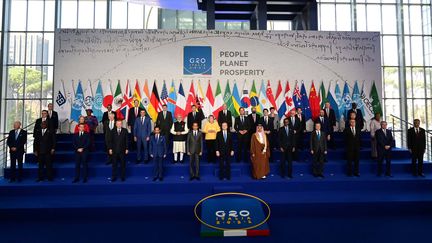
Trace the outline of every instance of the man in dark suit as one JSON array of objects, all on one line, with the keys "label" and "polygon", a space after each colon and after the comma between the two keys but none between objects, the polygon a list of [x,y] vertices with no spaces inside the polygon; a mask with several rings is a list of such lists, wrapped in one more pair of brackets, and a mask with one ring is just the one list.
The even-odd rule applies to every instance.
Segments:
[{"label": "man in dark suit", "polygon": [[377,175],[381,177],[382,171],[382,165],[385,158],[386,161],[386,170],[385,175],[389,177],[392,177],[391,170],[391,154],[393,142],[393,138],[391,130],[387,129],[387,125],[386,121],[381,121],[381,129],[378,129],[375,133],[375,135],[377,142],[378,164]]},{"label": "man in dark suit", "polygon": [[187,152],[190,157],[190,180],[200,180],[199,171],[199,158],[202,154],[203,148],[203,139],[204,141],[202,134],[199,130],[198,122],[194,122],[192,126],[192,130],[188,134],[186,142]]},{"label": "man in dark suit", "polygon": [[223,122],[227,122],[227,123],[230,130],[232,126],[232,118],[231,111],[227,110],[227,105],[225,104],[223,104],[223,110],[219,111],[217,121],[218,119],[219,126],[223,126],[222,125]]},{"label": "man in dark suit", "polygon": [[107,111],[104,112],[102,118],[101,122],[104,124],[105,122],[109,120],[109,114],[114,114],[114,120],[117,120],[116,113],[117,112],[112,111],[112,106],[113,105],[109,104],[107,106]]},{"label": "man in dark suit", "polygon": [[85,133],[84,131],[85,125],[83,124],[79,124],[79,132],[75,134],[74,135],[73,141],[73,145],[75,152],[75,177],[72,183],[77,183],[80,178],[80,174],[81,164],[83,168],[83,183],[87,183],[88,168],[88,164],[87,160],[88,152],[90,148],[90,139],[89,134]]},{"label": "man in dark suit", "polygon": [[[9,182],[15,182],[16,179],[19,183],[22,179],[23,165],[23,156],[25,152],[25,146],[27,142],[27,131],[22,129],[21,128],[21,121],[14,121],[14,129],[10,131],[7,140],[7,145],[9,148],[10,157],[10,161],[11,165],[10,164],[11,173]],[[16,168],[18,162],[18,177],[16,174]]]},{"label": "man in dark suit", "polygon": [[251,110],[251,114],[248,115],[250,129],[249,134],[249,139],[252,134],[256,132],[256,128],[258,124],[260,121],[260,116],[256,111],[256,107],[252,107]]},{"label": "man in dark suit", "polygon": [[299,151],[303,149],[304,143],[304,135],[307,131],[306,130],[306,120],[305,116],[302,112],[302,108],[301,107],[297,107],[296,110],[297,111],[296,114],[300,122],[300,127],[297,134],[296,135],[296,142],[297,144],[296,151]]},{"label": "man in dark suit", "polygon": [[54,104],[50,103],[48,105],[48,115],[49,121],[52,126],[53,132],[56,132],[59,126],[58,115],[58,113],[57,112],[53,110],[53,105]]},{"label": "man in dark suit", "polygon": [[236,162],[240,162],[243,155],[243,160],[244,162],[248,162],[248,149],[250,140],[249,136],[249,132],[250,128],[249,120],[245,115],[245,110],[242,106],[239,109],[240,116],[235,118],[235,122],[234,129],[236,130],[237,134],[237,141]]},{"label": "man in dark suit", "polygon": [[140,101],[138,100],[134,100],[134,107],[130,108],[128,112],[128,118],[127,123],[129,131],[132,133],[131,139],[132,141],[131,145],[132,149],[135,149],[136,147],[136,142],[133,135],[134,129],[135,120],[140,116],[140,112],[142,109],[140,106]]},{"label": "man in dark suit", "polygon": [[146,115],[146,111],[141,109],[140,113],[140,117],[138,117],[135,121],[133,133],[134,137],[134,141],[137,142],[137,153],[136,164],[140,163],[143,158],[145,164],[149,163],[148,162],[148,153],[149,155],[148,143],[150,139],[151,131],[151,119],[150,117]]},{"label": "man in dark suit", "polygon": [[321,125],[321,131],[323,131],[325,132],[327,136],[327,140],[329,140],[330,136],[330,133],[331,127],[330,123],[328,119],[325,115],[325,111],[322,109],[320,112],[319,117],[316,118],[314,122],[316,123],[320,123]]},{"label": "man in dark suit", "polygon": [[350,126],[346,127],[344,130],[345,145],[346,149],[347,167],[347,175],[350,176],[354,175],[354,176],[358,177],[360,176],[359,171],[359,165],[360,143],[360,130],[357,130],[356,127],[355,121],[354,119],[349,122]]},{"label": "man in dark suit", "polygon": [[310,151],[312,155],[313,159],[312,165],[313,173],[314,177],[324,178],[323,171],[325,157],[327,153],[327,142],[326,135],[324,131],[321,131],[321,124],[319,123],[315,123],[314,128],[315,126],[315,130],[311,133],[310,146]]},{"label": "man in dark suit", "polygon": [[166,158],[167,151],[165,137],[161,134],[161,130],[158,126],[154,126],[154,135],[151,136],[150,141],[150,157],[154,159],[155,165],[155,167],[154,172],[155,170],[153,181],[159,180],[162,181],[163,179],[163,159]]},{"label": "man in dark suit", "polygon": [[[274,129],[274,118],[269,116],[269,110],[265,108],[264,110],[263,108],[263,117],[260,118],[259,123],[261,123],[263,127],[264,132],[266,135],[269,142],[269,146],[270,148],[272,147],[272,143],[276,143],[275,142],[271,140],[272,136],[272,134],[271,134]],[[272,162],[272,156],[270,156],[269,161],[270,162]]]},{"label": "man in dark suit", "polygon": [[331,107],[329,102],[326,102],[324,108],[325,116],[329,122],[330,129],[329,130],[330,139],[328,142],[329,147],[333,149],[335,148],[333,133],[336,128],[336,117],[335,112]]},{"label": "man in dark suit", "polygon": [[165,103],[162,107],[162,111],[158,113],[155,126],[158,126],[160,129],[160,134],[164,136],[164,139],[166,143],[166,147],[168,150],[170,139],[170,130],[173,124],[173,117],[171,112],[167,110],[167,106]]},{"label": "man in dark suit", "polygon": [[350,118],[350,113],[355,113],[356,115],[355,119],[356,121],[357,126],[359,126],[362,130],[364,126],[364,120],[363,115],[360,109],[357,109],[357,105],[356,103],[352,103],[352,109],[348,110],[347,115],[346,117]]},{"label": "man in dark suit", "polygon": [[279,143],[280,149],[283,154],[281,162],[281,177],[283,178],[287,177],[288,178],[292,178],[292,167],[293,153],[295,150],[295,137],[294,130],[290,129],[289,122],[289,118],[285,118],[284,121],[284,126],[282,126],[279,130]]},{"label": "man in dark suit", "polygon": [[345,127],[349,127],[349,121],[351,120],[355,120],[356,122],[356,127],[360,132],[364,127],[364,121],[362,120],[358,120],[357,118],[357,114],[353,112],[352,112],[348,114],[350,115],[349,116],[348,118],[345,122]]},{"label": "man in dark suit", "polygon": [[46,176],[49,182],[53,180],[53,176],[52,157],[55,151],[56,140],[55,137],[55,133],[48,128],[48,121],[41,121],[41,130],[34,134],[35,138],[34,143],[34,152],[38,159],[38,177],[36,181],[37,182],[44,180],[43,172],[44,166],[46,169]]},{"label": "man in dark suit", "polygon": [[115,122],[116,124],[115,117],[115,113],[109,113],[108,116],[108,120],[107,120],[103,123],[103,127],[105,142],[106,149],[108,156],[108,160],[106,163],[107,165],[112,163],[112,154],[111,156],[108,152],[109,143],[111,139],[112,132],[115,128]]},{"label": "man in dark suit", "polygon": [[423,159],[426,147],[426,134],[424,129],[420,127],[420,120],[415,118],[414,123],[414,127],[408,129],[407,140],[408,144],[408,148],[411,154],[412,160],[411,169],[413,176],[419,176],[424,177],[423,168]]},{"label": "man in dark suit", "polygon": [[42,130],[41,126],[42,122],[46,122],[47,128],[47,129],[51,129],[52,127],[51,122],[48,116],[48,111],[46,110],[42,110],[41,114],[41,118],[38,118],[35,122],[33,133],[33,137],[36,137],[36,134],[40,134],[41,128]]},{"label": "man in dark suit", "polygon": [[187,117],[187,125],[189,130],[193,129],[192,128],[193,123],[197,123],[199,128],[200,129],[201,129],[201,125],[203,118],[204,120],[204,115],[202,111],[203,110],[198,110],[195,105],[192,105],[191,110]]},{"label": "man in dark suit", "polygon": [[221,180],[225,179],[230,180],[231,178],[231,157],[234,156],[233,141],[231,133],[229,131],[229,127],[227,122],[222,122],[222,130],[216,134],[216,155],[219,159],[219,179]]},{"label": "man in dark suit", "polygon": [[118,170],[118,161],[120,161],[121,173],[121,180],[125,182],[126,170],[126,164],[125,157],[128,153],[128,132],[126,128],[122,128],[122,121],[116,121],[116,128],[112,131],[111,140],[109,144],[109,154],[113,156],[112,165],[112,175],[111,182],[115,182],[117,178]]},{"label": "man in dark suit", "polygon": [[296,110],[291,110],[289,114],[288,121],[288,125],[290,130],[292,130],[295,137],[296,144],[294,145],[295,149],[293,153],[293,160],[298,160],[298,152],[300,149],[303,143],[298,140],[303,141],[303,134],[301,131],[301,124],[300,120],[297,116]]}]

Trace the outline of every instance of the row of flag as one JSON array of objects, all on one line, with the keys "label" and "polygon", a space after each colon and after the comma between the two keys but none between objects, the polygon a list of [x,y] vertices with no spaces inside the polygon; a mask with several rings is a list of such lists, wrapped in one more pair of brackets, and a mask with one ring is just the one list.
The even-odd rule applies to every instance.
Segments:
[{"label": "row of flag", "polygon": [[[62,80],[63,90],[59,90],[56,99],[59,111],[59,116],[74,121],[78,121],[80,115],[84,114],[86,109],[92,109],[95,116],[100,120],[106,107],[111,104],[119,119],[127,119],[129,109],[133,107],[135,101],[139,101],[139,106],[146,109],[150,117],[155,121],[158,112],[162,110],[162,105],[167,105],[168,110],[172,112],[174,116],[181,115],[185,117],[191,110],[191,106],[195,105],[202,110],[206,117],[212,114],[217,116],[225,103],[234,116],[239,115],[239,108],[243,107],[248,110],[252,107],[256,107],[258,115],[262,113],[265,108],[275,107],[280,117],[285,116],[293,109],[301,107],[307,120],[319,117],[319,111],[327,101],[334,110],[338,120],[343,119],[352,102],[357,103],[358,108],[365,112],[365,98],[369,100],[372,108],[366,111],[383,114],[377,88],[374,81],[367,83],[372,85],[369,94],[365,95],[364,80],[360,89],[356,80],[351,93],[348,83],[344,82],[341,88],[338,81],[332,88],[332,82],[321,82],[319,90],[314,87],[316,82],[312,81],[308,96],[305,83],[295,81],[293,90],[288,81],[278,81],[275,92],[273,92],[270,80],[261,80],[259,91],[253,79],[250,90],[247,86],[250,82],[245,81],[240,93],[235,80],[232,89],[228,80],[223,93],[219,80],[213,88],[210,81],[191,82],[187,95],[182,81],[176,89],[174,80],[169,87],[164,80],[160,94],[157,87],[157,81],[153,82],[151,90],[149,82],[145,80],[142,90],[137,79],[133,88],[127,80],[125,91],[122,91],[121,80],[117,81],[114,92],[111,88],[111,81],[105,82],[98,80],[95,94],[89,80],[87,83],[87,87],[83,90],[84,82],[79,80],[72,95],[67,96]],[[327,92],[324,84],[328,84]],[[207,86],[205,93],[203,87]],[[103,88],[104,84],[108,86]]]}]

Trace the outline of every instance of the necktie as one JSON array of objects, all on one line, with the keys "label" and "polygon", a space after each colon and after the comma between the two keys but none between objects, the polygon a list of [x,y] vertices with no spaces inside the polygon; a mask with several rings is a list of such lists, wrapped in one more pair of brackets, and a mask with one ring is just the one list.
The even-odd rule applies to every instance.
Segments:
[{"label": "necktie", "polygon": [[326,112],[326,113],[329,118],[329,109],[327,107]]},{"label": "necktie", "polygon": [[194,135],[195,139],[197,137],[197,133],[198,132],[194,131]]},{"label": "necktie", "polygon": [[116,130],[118,131],[118,135],[120,135],[121,131],[120,129]]},{"label": "necktie", "polygon": [[135,117],[139,116],[138,115],[138,108],[135,108]]},{"label": "necktie", "polygon": [[113,121],[110,121],[110,125],[109,126],[110,130],[113,129]]},{"label": "necktie", "polygon": [[141,118],[142,122],[141,120],[142,124],[144,124],[144,117]]},{"label": "necktie", "polygon": [[226,143],[227,137],[226,132],[225,130],[223,134],[224,136],[224,140]]},{"label": "necktie", "polygon": [[156,141],[158,144],[159,140],[159,135],[156,135]]},{"label": "necktie", "polygon": [[266,116],[265,118],[265,122],[267,126],[268,122],[267,123],[268,120]]},{"label": "necktie", "polygon": [[418,128],[416,128],[416,129],[416,133],[418,136],[419,132]]},{"label": "necktie", "polygon": [[193,114],[194,119],[195,119],[196,113],[194,111]]},{"label": "necktie", "polygon": [[289,133],[288,126],[285,126],[285,128],[287,136],[289,135]]},{"label": "necktie", "polygon": [[384,136],[386,137],[386,129],[383,129]]},{"label": "necktie", "polygon": [[42,136],[44,136],[46,129],[43,129],[42,132]]},{"label": "necktie", "polygon": [[227,113],[226,112],[225,110],[224,113],[225,117]]},{"label": "necktie", "polygon": [[18,138],[19,132],[17,129],[15,132],[15,140],[19,139]]},{"label": "necktie", "polygon": [[323,118],[321,116],[320,120],[321,118],[321,123],[323,123]]},{"label": "necktie", "polygon": [[353,126],[351,129],[354,136],[355,136],[355,130]]},{"label": "necktie", "polygon": [[292,124],[294,125],[295,123],[295,118],[293,116],[291,119]]},{"label": "necktie", "polygon": [[81,138],[83,134],[82,133],[81,131],[79,135]]},{"label": "necktie", "polygon": [[49,111],[49,117],[51,118],[52,115],[52,111]]},{"label": "necktie", "polygon": [[318,141],[320,138],[320,132],[318,130],[317,133]]},{"label": "necktie", "polygon": [[242,125],[244,122],[244,118],[245,117],[241,116],[241,121]]}]

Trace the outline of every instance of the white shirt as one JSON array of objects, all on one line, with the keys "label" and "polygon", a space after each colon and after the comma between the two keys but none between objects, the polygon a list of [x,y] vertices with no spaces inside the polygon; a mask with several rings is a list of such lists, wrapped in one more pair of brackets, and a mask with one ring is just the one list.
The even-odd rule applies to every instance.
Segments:
[{"label": "white shirt", "polygon": [[110,121],[109,122],[109,127],[111,131],[114,127],[114,120]]},{"label": "white shirt", "polygon": [[47,129],[45,128],[46,129],[42,129],[42,135],[44,135]]}]

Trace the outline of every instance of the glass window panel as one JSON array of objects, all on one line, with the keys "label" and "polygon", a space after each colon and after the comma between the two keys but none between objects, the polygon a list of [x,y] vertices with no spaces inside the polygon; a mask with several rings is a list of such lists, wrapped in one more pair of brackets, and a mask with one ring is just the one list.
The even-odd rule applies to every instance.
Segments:
[{"label": "glass window panel", "polygon": [[351,25],[351,8],[349,4],[337,4],[336,7],[336,16],[337,24],[336,22],[337,30],[340,31],[350,31],[352,30]]},{"label": "glass window panel", "polygon": [[426,68],[425,71],[426,88],[426,95],[428,98],[432,98],[432,68]]},{"label": "glass window panel", "polygon": [[424,6],[422,6],[422,10],[423,14],[422,13],[423,22],[422,20],[423,28],[423,34],[428,35],[432,34],[431,33],[431,27],[432,29],[431,22],[431,7],[426,5]]},{"label": "glass window panel", "polygon": [[399,90],[399,75],[398,70],[400,70],[396,67],[385,67],[384,70],[384,97],[387,98],[398,98],[400,97]]},{"label": "glass window panel", "polygon": [[46,2],[45,0],[45,13],[44,22],[45,20],[44,26],[44,30],[47,31],[54,31],[55,10],[55,1],[51,0],[47,0]]},{"label": "glass window panel", "polygon": [[201,11],[195,11],[194,14],[194,29],[207,29],[206,17],[206,13]]},{"label": "glass window panel", "polygon": [[391,117],[390,115],[393,115],[397,117],[401,117],[400,112],[400,100],[398,99],[386,99],[384,100],[385,108],[385,119],[388,123],[388,125],[393,127],[393,121],[394,119],[394,126],[396,129],[400,129],[400,124],[398,120]]},{"label": "glass window panel", "polygon": [[424,36],[423,42],[424,46],[424,51],[425,65],[428,66],[432,66],[432,37],[430,36]]},{"label": "glass window panel", "polygon": [[395,34],[397,33],[397,29],[396,24],[397,23],[396,18],[396,6],[394,5],[384,5],[382,6],[382,10],[383,18],[382,16],[383,24],[383,34]]},{"label": "glass window panel", "polygon": [[44,6],[44,2],[40,0],[31,0],[33,1],[28,1],[28,19],[29,19],[28,23],[27,30],[32,31],[42,31],[43,29],[43,22],[44,24],[43,18]]},{"label": "glass window panel", "polygon": [[413,103],[415,102],[413,102],[414,100],[410,98],[411,99],[407,99],[407,117],[408,121],[412,121],[414,118]]},{"label": "glass window panel", "polygon": [[53,66],[42,66],[42,97],[47,98],[52,98],[53,96],[52,90],[53,88]]},{"label": "glass window panel", "polygon": [[320,11],[320,26],[321,30],[328,30],[332,31],[336,30],[335,15],[335,5],[333,4],[321,4],[319,9]]},{"label": "glass window panel", "polygon": [[23,113],[24,109],[23,104],[25,103],[21,100],[7,100],[6,103],[6,113],[8,114],[6,117],[6,129],[4,130],[8,131],[12,129],[13,129],[13,125],[14,121],[21,121],[22,124],[23,122]]},{"label": "glass window panel", "polygon": [[94,24],[94,3],[93,1],[85,0],[80,0],[78,4],[78,28],[90,29],[93,28]]},{"label": "glass window panel", "polygon": [[26,19],[27,5],[27,1],[11,1],[11,7],[10,26],[10,30],[15,31],[24,31],[26,28]]},{"label": "glass window panel", "polygon": [[366,0],[367,3],[380,3],[380,0]]},{"label": "glass window panel", "polygon": [[404,42],[405,58],[405,63],[407,66],[411,66],[411,57],[410,38],[409,36],[405,36],[404,39],[405,44]]},{"label": "glass window panel", "polygon": [[77,1],[75,0],[71,0],[69,1],[61,1],[61,28],[76,28],[77,26]]},{"label": "glass window panel", "polygon": [[430,100],[427,100],[427,106],[428,110],[427,115],[427,125],[424,121],[423,125],[424,123],[423,127],[428,127],[426,128],[430,131],[432,131],[432,99],[428,99]]},{"label": "glass window panel", "polygon": [[411,68],[405,68],[406,72],[405,76],[406,82],[406,94],[408,98],[413,98],[413,92],[412,81],[412,77]]},{"label": "glass window panel", "polygon": [[123,29],[127,28],[127,2],[115,1],[113,1],[111,10],[112,12],[111,24],[111,28],[116,29]]},{"label": "glass window panel", "polygon": [[43,37],[41,33],[28,33],[27,36],[26,57],[26,64],[41,64],[42,62],[42,56],[45,48],[44,41]]},{"label": "glass window panel", "polygon": [[10,33],[9,36],[9,58],[8,63],[11,64],[23,64],[25,63],[26,41],[25,34],[23,33]]},{"label": "glass window panel", "polygon": [[383,42],[382,46],[384,54],[384,65],[389,66],[397,66],[398,64],[398,54],[397,37],[395,36],[383,36]]},{"label": "glass window panel", "polygon": [[411,51],[412,65],[415,66],[419,66],[423,65],[423,54],[424,56],[423,49],[423,38],[420,36],[415,36],[411,37]]},{"label": "glass window panel", "polygon": [[396,3],[396,0],[381,0],[382,3]]},{"label": "glass window panel", "polygon": [[413,91],[415,95],[415,98],[424,98],[425,96],[425,83],[424,69],[422,68],[414,68],[412,69],[413,87]]},{"label": "glass window panel", "polygon": [[403,8],[403,16],[404,32],[406,34],[410,34],[410,28],[409,13],[409,9],[408,5],[404,5]]},{"label": "glass window panel", "polygon": [[372,4],[374,5],[367,5],[367,25],[368,31],[381,31],[381,19],[380,6],[378,5]]},{"label": "glass window panel", "polygon": [[144,6],[143,4],[139,4],[129,3],[128,6],[129,10],[128,11],[128,29],[143,29],[144,27]]},{"label": "glass window panel", "polygon": [[3,4],[0,4],[0,26],[2,26],[2,18],[3,8]]},{"label": "glass window panel", "polygon": [[44,41],[43,43],[44,47],[43,54],[43,58],[42,63],[45,64],[53,64],[54,50],[54,33],[45,33],[44,36]]},{"label": "glass window panel", "polygon": [[179,10],[178,12],[177,10],[178,24],[178,29],[193,29],[193,19],[192,12],[190,11]]},{"label": "glass window panel", "polygon": [[215,25],[215,29],[218,30],[225,30],[225,22],[221,21],[216,21]]},{"label": "glass window panel", "polygon": [[95,4],[95,28],[102,28],[102,29],[107,27],[107,2],[105,1],[96,1]]},{"label": "glass window panel", "polygon": [[162,9],[161,12],[161,28],[164,29],[176,29],[177,27],[177,14],[175,10]]},{"label": "glass window panel", "polygon": [[39,100],[24,100],[24,113],[23,126],[29,126],[27,129],[28,132],[33,133],[34,125],[35,120],[41,117],[41,101]]},{"label": "glass window panel", "polygon": [[156,7],[150,6],[152,7],[146,6],[145,9],[145,28],[148,29],[157,29],[159,28],[158,23],[159,9]]},{"label": "glass window panel", "polygon": [[8,76],[6,92],[7,91],[6,97],[9,98],[21,98],[23,97],[24,89],[24,76],[25,70],[23,66],[11,66],[7,68],[7,78]]},{"label": "glass window panel", "polygon": [[41,98],[41,94],[42,74],[42,67],[40,66],[27,66],[25,69],[25,97],[28,98]]},{"label": "glass window panel", "polygon": [[366,8],[364,4],[357,4],[356,6],[357,18],[356,23],[357,21],[357,31],[365,31],[367,30],[366,23]]},{"label": "glass window panel", "polygon": [[410,22],[411,34],[422,34],[422,17],[421,8],[420,6],[412,5],[410,7]]},{"label": "glass window panel", "polygon": [[415,99],[414,102],[414,108],[413,115],[413,119],[412,119],[408,121],[412,121],[415,119],[420,119],[420,120],[422,123],[426,121],[426,100],[424,99]]}]

